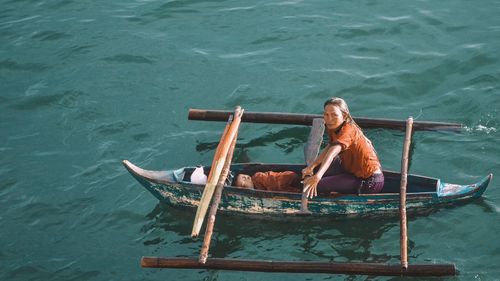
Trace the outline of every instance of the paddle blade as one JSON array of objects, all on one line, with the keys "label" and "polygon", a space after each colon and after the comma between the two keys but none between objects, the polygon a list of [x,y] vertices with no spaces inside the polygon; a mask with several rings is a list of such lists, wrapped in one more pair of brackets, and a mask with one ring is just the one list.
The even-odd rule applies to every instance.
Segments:
[{"label": "paddle blade", "polygon": [[310,165],[314,161],[318,155],[323,140],[324,128],[325,130],[324,120],[321,118],[314,118],[312,126],[311,131],[309,135],[307,143],[304,149],[304,154],[306,165]]},{"label": "paddle blade", "polygon": [[199,206],[198,206],[193,226],[191,235],[192,237],[196,237],[198,236],[202,226],[204,219],[205,216],[207,212],[208,208],[216,187],[216,183],[212,182],[209,182],[205,187]]}]

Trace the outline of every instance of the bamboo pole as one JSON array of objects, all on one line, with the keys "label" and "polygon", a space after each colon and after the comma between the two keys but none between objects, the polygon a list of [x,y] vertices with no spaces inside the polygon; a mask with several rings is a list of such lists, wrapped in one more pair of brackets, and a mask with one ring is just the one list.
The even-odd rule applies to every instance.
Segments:
[{"label": "bamboo pole", "polygon": [[385,276],[453,276],[457,274],[456,269],[454,264],[412,264],[405,271],[398,264],[366,263],[344,263],[322,262],[300,261],[282,261],[260,260],[247,260],[231,259],[211,258],[204,264],[193,258],[172,258],[150,257],[142,257],[141,262],[141,266],[147,268],[166,268],[189,269],[205,269],[228,270],[247,271],[270,272],[303,273],[318,273],[358,275]]},{"label": "bamboo pole", "polygon": [[213,164],[211,168],[210,173],[197,209],[191,235],[193,237],[197,237],[201,229],[208,207],[213,195],[219,178],[221,173],[232,141],[238,130],[241,120],[242,115],[244,110],[237,106],[234,113],[234,118],[225,136],[220,144],[221,148],[215,153]]},{"label": "bamboo pole", "polygon": [[[224,140],[228,131],[233,120],[234,116],[232,113],[228,118],[227,122],[220,139],[219,144],[218,144],[213,157],[211,166],[209,167],[215,167],[217,158],[217,155],[220,155],[220,152],[222,148]],[[211,169],[207,178],[207,183],[213,177],[213,173],[214,169]]]},{"label": "bamboo pole", "polygon": [[406,128],[404,145],[402,154],[401,171],[400,198],[400,246],[401,264],[401,268],[405,270],[408,269],[408,255],[407,250],[408,248],[407,243],[408,239],[407,234],[407,225],[406,202],[406,197],[408,165],[408,158],[412,132],[413,118],[410,116],[407,120],[406,124]]},{"label": "bamboo pole", "polygon": [[[270,112],[245,112],[245,116],[242,117],[242,122],[255,123],[287,124],[294,125],[303,125],[310,126],[315,118],[322,118],[323,116],[319,114],[306,114],[292,113]],[[404,120],[401,120],[378,118],[354,117],[355,122],[362,128],[379,128],[392,129],[404,131],[406,125]],[[190,120],[215,121],[226,121],[228,117],[233,112],[227,111],[197,109],[189,109],[188,118]],[[420,130],[435,131],[439,130],[460,132],[463,124],[443,122],[421,121],[414,121],[414,130]]]},{"label": "bamboo pole", "polygon": [[237,139],[238,134],[236,133],[231,144],[228,154],[227,154],[224,166],[217,184],[212,204],[210,208],[204,239],[200,253],[199,260],[200,263],[205,264],[208,257],[208,253],[210,245],[218,207],[221,199],[222,193],[223,188],[226,180],[229,173],[231,162],[233,155]]}]

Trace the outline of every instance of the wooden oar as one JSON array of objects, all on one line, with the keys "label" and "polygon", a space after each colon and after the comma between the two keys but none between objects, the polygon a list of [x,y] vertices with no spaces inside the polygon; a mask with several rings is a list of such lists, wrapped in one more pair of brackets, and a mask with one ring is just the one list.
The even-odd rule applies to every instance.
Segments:
[{"label": "wooden oar", "polygon": [[232,142],[228,153],[226,158],[225,163],[218,182],[216,188],[214,196],[213,201],[210,208],[204,239],[200,253],[199,260],[200,263],[205,264],[207,260],[208,256],[208,252],[210,245],[217,212],[218,208],[221,198],[224,185],[230,170],[231,161],[233,156],[234,151],[237,140],[237,133]]},{"label": "wooden oar", "polygon": [[[291,113],[269,112],[245,112],[245,117],[244,115],[241,122],[258,123],[284,124],[299,125],[306,125],[310,126],[314,118],[322,118],[322,115],[316,114],[303,114]],[[354,117],[355,122],[362,128],[377,128],[394,129],[404,131],[406,126],[405,120],[400,120],[377,118]],[[228,117],[232,112],[215,110],[193,109],[189,109],[188,119],[191,120],[216,121],[226,121]],[[435,131],[439,130],[460,132],[463,124],[442,122],[420,121],[415,121],[413,127],[414,130],[422,130]]]},{"label": "wooden oar", "polygon": [[[323,139],[324,131],[325,127],[323,118],[314,118],[313,121],[311,130],[308,139],[307,143],[304,149],[304,155],[306,162],[307,166],[311,165],[318,155]],[[307,195],[303,191],[301,199],[301,209],[297,214],[305,215],[312,213],[308,209],[308,200]]]},{"label": "wooden oar", "polygon": [[[222,134],[219,142],[215,151],[213,159],[212,158],[212,163],[210,167],[215,167],[217,158],[216,156],[220,154],[224,140],[225,137],[230,127],[234,117],[233,115],[230,115],[227,121],[226,126]],[[212,176],[213,178],[213,169],[211,169],[207,178],[207,182],[209,181]]]},{"label": "wooden oar", "polygon": [[400,198],[400,243],[401,265],[402,269],[408,269],[407,243],[408,239],[407,234],[407,225],[406,202],[407,181],[408,163],[408,158],[411,139],[412,132],[413,118],[409,117],[406,124],[406,129],[404,145],[402,154],[401,171]]},{"label": "wooden oar", "polygon": [[198,236],[202,225],[210,202],[224,165],[229,149],[241,122],[241,117],[244,110],[238,106],[235,111],[234,116],[234,120],[232,121],[230,126],[223,138],[220,144],[220,150],[216,152],[212,166],[198,207],[193,225],[191,237],[196,237]]}]

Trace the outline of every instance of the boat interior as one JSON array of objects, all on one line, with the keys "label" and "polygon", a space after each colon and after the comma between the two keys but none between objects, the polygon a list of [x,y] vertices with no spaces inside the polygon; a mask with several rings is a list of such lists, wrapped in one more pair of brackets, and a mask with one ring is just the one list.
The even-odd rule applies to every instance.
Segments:
[{"label": "boat interior", "polygon": [[[253,163],[251,164],[236,164],[232,166],[231,172],[226,182],[228,186],[237,187],[233,185],[235,177],[239,174],[246,174],[251,176],[258,172],[272,171],[276,172],[293,171],[300,175],[302,169],[306,166],[294,164],[265,164]],[[428,193],[430,192],[435,193],[439,184],[439,179],[409,174],[407,180],[407,193]],[[385,180],[384,187],[381,193],[399,193],[401,180],[400,173],[383,170]],[[190,182],[190,177],[195,168],[193,167],[187,167],[184,171],[183,181]],[[208,176],[211,167],[204,167],[204,173]]]}]

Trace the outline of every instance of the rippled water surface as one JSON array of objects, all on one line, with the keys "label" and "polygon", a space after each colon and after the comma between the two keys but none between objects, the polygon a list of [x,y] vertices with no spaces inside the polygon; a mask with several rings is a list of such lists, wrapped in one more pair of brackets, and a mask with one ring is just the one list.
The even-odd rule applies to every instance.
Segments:
[{"label": "rippled water surface", "polygon": [[[139,260],[142,255],[197,256],[201,242],[189,237],[194,212],[175,210],[161,204],[125,171],[119,162],[124,158],[152,170],[210,163],[224,124],[186,120],[189,107],[231,110],[238,104],[250,111],[272,111],[320,113],[324,99],[338,95],[347,100],[354,116],[406,119],[410,114],[418,120],[461,122],[466,126],[462,133],[416,132],[411,172],[442,178],[448,182],[471,183],[491,172],[499,175],[500,32],[499,1],[218,1],[162,1],[148,0],[126,1],[12,1],[0,0],[0,253],[0,280],[291,280],[390,280],[394,278],[332,275],[251,273],[195,270],[168,270],[140,269]],[[397,219],[335,219],[315,221],[277,222],[229,216],[218,217],[211,254],[216,257],[286,260],[399,262],[399,223]],[[500,246],[498,242],[500,202],[499,182],[495,178],[483,198],[472,203],[409,219],[410,263],[455,263],[461,274],[449,280],[500,280]],[[297,126],[242,124],[235,161],[302,163],[307,129]],[[399,170],[403,133],[378,129],[365,131],[372,140],[386,169]]]}]

